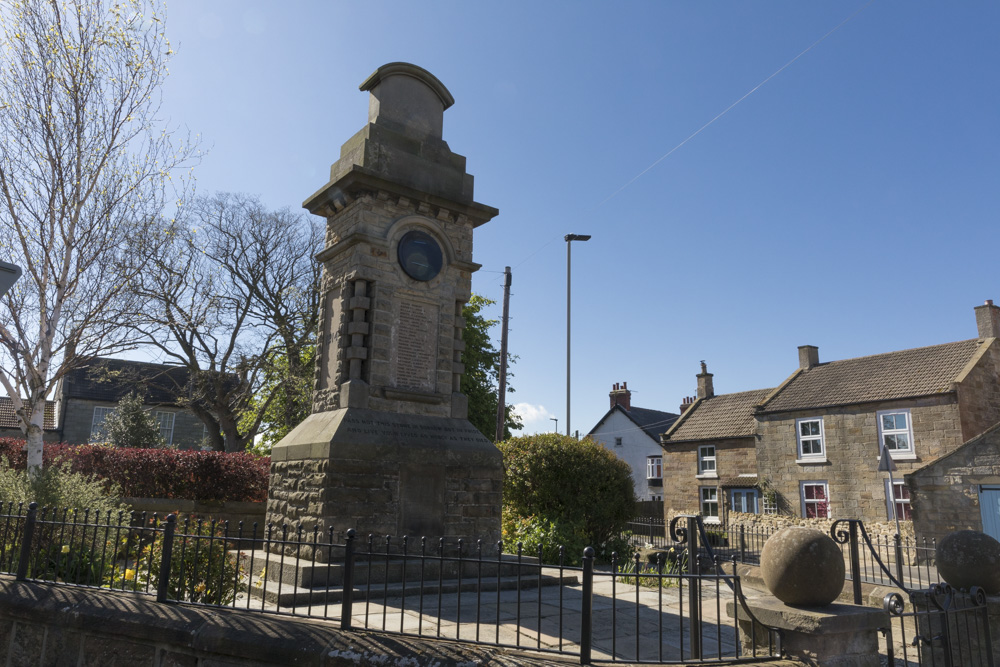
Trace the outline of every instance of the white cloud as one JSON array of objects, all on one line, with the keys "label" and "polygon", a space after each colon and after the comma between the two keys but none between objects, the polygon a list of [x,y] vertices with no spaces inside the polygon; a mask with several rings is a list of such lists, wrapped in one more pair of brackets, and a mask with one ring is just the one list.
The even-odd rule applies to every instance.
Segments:
[{"label": "white cloud", "polygon": [[514,412],[523,420],[524,428],[519,432],[526,435],[541,432],[549,432],[555,430],[555,422],[550,420],[557,416],[541,405],[533,405],[529,403],[518,403],[513,406]]}]

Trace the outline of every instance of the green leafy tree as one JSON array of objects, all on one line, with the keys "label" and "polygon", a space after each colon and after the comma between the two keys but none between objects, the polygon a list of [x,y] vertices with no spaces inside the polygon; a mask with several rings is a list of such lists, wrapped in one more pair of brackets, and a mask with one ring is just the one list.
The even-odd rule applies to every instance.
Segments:
[{"label": "green leafy tree", "polygon": [[101,428],[102,439],[116,447],[149,448],[165,447],[166,443],[160,432],[159,425],[155,418],[143,406],[143,398],[136,392],[131,392],[120,400],[114,412],[106,416]]},{"label": "green leafy tree", "polygon": [[612,551],[627,556],[630,548],[620,536],[635,513],[635,498],[630,466],[598,443],[588,438],[581,440],[554,432],[512,438],[498,444],[504,458],[503,509],[503,531],[506,544],[520,541],[534,548],[540,543],[545,549],[543,558],[553,561],[552,542],[566,545],[566,562],[577,562],[584,546],[593,546],[600,557],[609,558]]},{"label": "green leafy tree", "polygon": [[276,355],[271,364],[265,371],[265,378],[260,391],[253,397],[253,408],[245,413],[243,420],[252,420],[263,405],[263,416],[260,429],[262,436],[251,448],[255,453],[269,455],[272,447],[308,416],[311,412],[314,370],[315,342],[302,348],[298,363],[290,364],[287,357],[283,355]]},{"label": "green leafy tree", "polygon": [[[482,309],[494,304],[493,300],[474,294],[462,310],[465,323],[462,337],[466,347],[461,358],[466,369],[461,382],[462,391],[468,398],[468,420],[490,440],[495,439],[501,354],[492,343],[489,330],[500,321],[484,318]],[[511,431],[520,430],[523,424],[509,403],[505,408],[504,439],[511,438]],[[509,369],[516,357],[508,356],[508,379],[512,376]],[[508,382],[507,393],[513,393],[513,389]]]}]

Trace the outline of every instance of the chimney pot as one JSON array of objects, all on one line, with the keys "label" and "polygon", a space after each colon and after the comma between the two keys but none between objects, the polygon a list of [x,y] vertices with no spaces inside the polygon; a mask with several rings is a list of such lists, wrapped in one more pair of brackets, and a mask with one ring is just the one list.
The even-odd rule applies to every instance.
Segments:
[{"label": "chimney pot", "polygon": [[975,311],[978,333],[978,338],[995,338],[1000,337],[1000,307],[995,306],[992,299],[988,299],[984,305],[975,307]]},{"label": "chimney pot", "polygon": [[800,368],[805,369],[809,369],[819,364],[818,349],[816,346],[808,345],[798,347],[799,360]]},{"label": "chimney pot", "polygon": [[620,405],[628,412],[631,408],[630,401],[631,393],[627,388],[627,383],[614,383],[612,392],[609,393],[610,401],[610,406],[612,410],[616,405]]}]

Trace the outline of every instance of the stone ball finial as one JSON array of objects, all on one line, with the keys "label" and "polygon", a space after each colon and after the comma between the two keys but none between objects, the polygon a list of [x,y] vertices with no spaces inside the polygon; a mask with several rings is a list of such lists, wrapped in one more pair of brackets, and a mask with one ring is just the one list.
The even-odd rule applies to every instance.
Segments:
[{"label": "stone ball finial", "polygon": [[786,604],[801,606],[825,606],[836,600],[841,593],[845,583],[845,561],[840,549],[831,538],[819,530],[797,526],[791,526],[778,531],[767,540],[761,552],[761,572],[766,586],[773,595]]},{"label": "stone ball finial", "polygon": [[974,586],[979,586],[989,595],[1000,593],[1000,542],[990,536],[978,531],[962,530],[947,535],[938,542],[935,554],[938,571],[943,580],[955,588],[967,590]]}]

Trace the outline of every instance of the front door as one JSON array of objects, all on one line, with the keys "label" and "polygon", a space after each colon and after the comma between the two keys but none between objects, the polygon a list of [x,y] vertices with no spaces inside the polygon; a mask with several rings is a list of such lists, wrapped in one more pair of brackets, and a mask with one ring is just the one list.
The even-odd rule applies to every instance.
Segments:
[{"label": "front door", "polygon": [[1000,486],[980,486],[979,500],[983,527],[983,532],[1000,541]]},{"label": "front door", "polygon": [[756,514],[758,513],[758,493],[757,489],[731,489],[732,507],[732,511],[737,512]]}]

